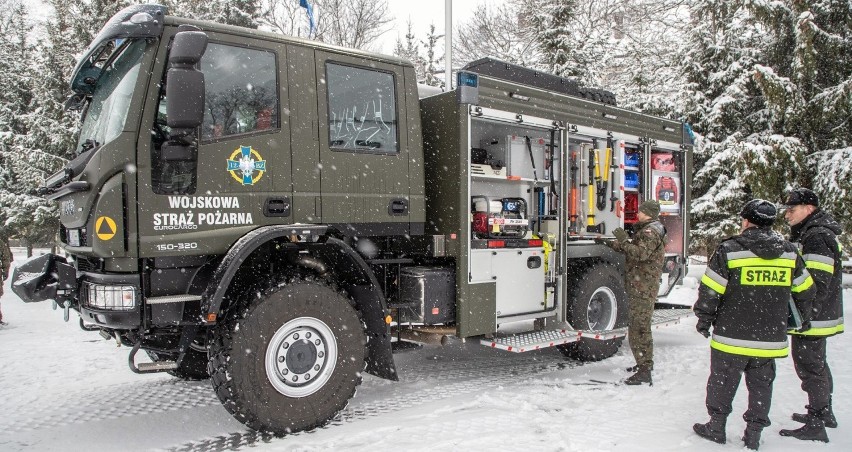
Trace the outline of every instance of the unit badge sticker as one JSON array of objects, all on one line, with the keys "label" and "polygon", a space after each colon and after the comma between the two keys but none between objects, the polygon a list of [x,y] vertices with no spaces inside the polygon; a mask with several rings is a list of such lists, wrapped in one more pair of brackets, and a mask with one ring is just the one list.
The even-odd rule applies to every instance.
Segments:
[{"label": "unit badge sticker", "polygon": [[240,148],[236,149],[227,160],[227,170],[235,180],[246,186],[251,186],[258,182],[262,177],[266,171],[266,162],[259,153],[250,146],[240,146]]}]

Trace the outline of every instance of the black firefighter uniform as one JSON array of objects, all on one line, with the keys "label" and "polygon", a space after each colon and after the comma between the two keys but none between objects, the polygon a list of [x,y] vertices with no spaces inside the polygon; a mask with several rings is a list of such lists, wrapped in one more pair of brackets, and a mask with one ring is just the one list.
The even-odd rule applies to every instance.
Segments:
[{"label": "black firefighter uniform", "polygon": [[801,246],[801,253],[807,268],[815,280],[816,296],[813,305],[810,330],[802,333],[793,332],[792,347],[794,365],[802,383],[802,388],[808,395],[808,408],[814,412],[831,411],[831,395],[833,391],[833,383],[831,374],[826,358],[826,338],[844,332],[842,296],[842,268],[841,247],[836,237],[841,231],[840,225],[825,211],[818,210],[798,224],[791,228],[791,240]]},{"label": "black firefighter uniform", "polygon": [[699,320],[698,329],[706,332],[713,325],[711,344],[711,372],[707,385],[706,407],[711,417],[726,418],[732,411],[731,405],[744,371],[749,392],[749,407],[743,417],[750,427],[760,429],[770,425],[769,414],[773,382],[775,377],[775,359],[788,356],[787,328],[790,296],[795,300],[806,321],[810,307],[810,300],[815,296],[814,282],[795,246],[768,228],[749,228],[739,235],[722,242],[710,260],[699,288],[699,297],[693,308]]}]

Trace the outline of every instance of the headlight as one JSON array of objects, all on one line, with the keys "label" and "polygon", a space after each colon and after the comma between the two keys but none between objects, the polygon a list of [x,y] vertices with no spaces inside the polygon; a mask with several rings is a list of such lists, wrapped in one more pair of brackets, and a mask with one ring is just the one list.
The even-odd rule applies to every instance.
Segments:
[{"label": "headlight", "polygon": [[117,286],[94,284],[88,284],[88,299],[87,303],[90,307],[107,310],[133,310],[136,306],[136,289],[132,286]]}]

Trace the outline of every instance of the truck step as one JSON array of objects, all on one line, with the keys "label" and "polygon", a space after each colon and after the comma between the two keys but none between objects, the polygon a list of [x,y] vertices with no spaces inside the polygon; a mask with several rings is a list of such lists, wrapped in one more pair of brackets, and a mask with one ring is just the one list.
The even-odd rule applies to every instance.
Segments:
[{"label": "truck step", "polygon": [[140,373],[149,373],[158,372],[177,369],[179,367],[175,361],[160,361],[158,362],[145,362],[136,364],[138,369]]},{"label": "truck step", "polygon": [[[484,339],[480,341],[482,345],[511,352],[518,353],[556,346],[578,341],[582,339],[601,340],[608,340],[627,336],[627,327],[605,331],[590,331],[566,329],[530,332],[490,339]],[[652,318],[652,329],[656,329],[677,324],[683,319],[693,315],[691,309],[666,309],[655,311]]]}]

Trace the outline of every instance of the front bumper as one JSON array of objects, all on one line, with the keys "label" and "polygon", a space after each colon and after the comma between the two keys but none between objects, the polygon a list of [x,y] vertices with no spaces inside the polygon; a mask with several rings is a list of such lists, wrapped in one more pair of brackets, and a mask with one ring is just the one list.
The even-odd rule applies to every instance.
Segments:
[{"label": "front bumper", "polygon": [[[78,309],[85,324],[113,329],[137,329],[142,323],[142,305],[139,290],[140,285],[139,276],[134,274],[108,274],[80,272],[63,257],[51,253],[31,258],[16,267],[13,274],[12,290],[25,302],[34,302],[53,300],[60,304],[70,301],[70,306]],[[104,309],[88,304],[88,284],[119,287],[132,286],[136,292],[136,302],[134,306],[120,310],[114,309]]]},{"label": "front bumper", "polygon": [[67,300],[75,300],[78,288],[75,268],[63,257],[52,254],[46,254],[28,259],[14,269],[11,288],[24,302],[37,302],[47,300],[54,300],[61,303]]}]

